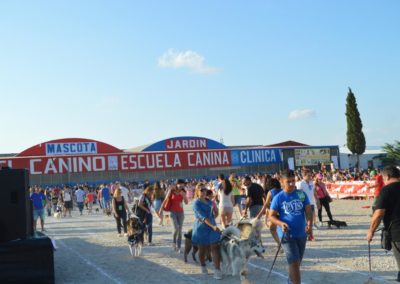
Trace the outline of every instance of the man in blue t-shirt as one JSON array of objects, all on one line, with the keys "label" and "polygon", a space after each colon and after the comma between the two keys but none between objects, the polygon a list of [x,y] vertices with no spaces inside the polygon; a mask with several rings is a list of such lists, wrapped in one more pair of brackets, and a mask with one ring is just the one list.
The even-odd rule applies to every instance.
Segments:
[{"label": "man in blue t-shirt", "polygon": [[313,220],[312,211],[308,197],[304,192],[295,188],[295,176],[293,171],[284,171],[281,176],[283,191],[276,195],[271,204],[271,208],[269,217],[272,223],[278,226],[278,234],[282,242],[289,267],[289,279],[288,283],[299,284],[301,283],[300,271],[300,266],[304,253],[306,244],[307,236],[312,234],[312,222]]},{"label": "man in blue t-shirt", "polygon": [[36,231],[37,219],[40,218],[41,228],[42,231],[44,231],[44,226],[45,210],[44,210],[46,203],[46,198],[43,192],[39,187],[36,187],[34,192],[31,194],[30,199],[32,200],[33,210],[33,227],[34,231]]},{"label": "man in blue t-shirt", "polygon": [[110,201],[111,199],[110,192],[109,188],[105,185],[103,185],[101,191],[101,200],[104,213],[106,210],[110,210]]}]

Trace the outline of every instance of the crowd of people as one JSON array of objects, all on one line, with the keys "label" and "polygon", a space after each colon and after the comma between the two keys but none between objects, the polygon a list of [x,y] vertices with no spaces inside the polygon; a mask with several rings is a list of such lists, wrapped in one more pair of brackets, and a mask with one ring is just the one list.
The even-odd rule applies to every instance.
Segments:
[{"label": "crowd of people", "polygon": [[[118,236],[127,235],[127,219],[129,214],[135,214],[140,219],[147,236],[148,245],[153,245],[153,217],[157,217],[159,225],[163,225],[166,218],[171,221],[173,228],[171,248],[178,253],[182,252],[183,221],[185,217],[184,205],[191,201],[195,219],[191,241],[199,247],[199,255],[202,273],[208,274],[205,260],[207,251],[211,251],[214,267],[214,278],[221,279],[220,262],[218,244],[221,230],[233,225],[233,214],[239,214],[236,219],[248,217],[261,219],[265,217],[265,223],[278,247],[282,245],[289,267],[289,283],[301,283],[300,267],[307,241],[315,241],[314,231],[323,223],[322,209],[324,209],[329,220],[333,220],[330,204],[332,200],[325,186],[325,182],[332,181],[361,179],[375,182],[370,187],[375,189],[374,213],[367,240],[371,240],[382,218],[386,227],[391,227],[396,260],[400,268],[400,219],[396,219],[400,212],[397,195],[400,190],[400,174],[397,168],[393,167],[382,172],[375,170],[359,172],[341,171],[330,172],[324,171],[313,171],[306,168],[296,171],[286,170],[272,175],[266,174],[258,174],[239,177],[233,172],[228,178],[221,174],[215,179],[208,180],[203,179],[145,182],[143,184],[118,182],[96,186],[82,185],[47,188],[31,187],[31,198],[33,205],[34,230],[38,219],[40,219],[41,231],[45,230],[44,225],[45,214],[52,217],[52,212],[71,217],[71,211],[76,205],[81,216],[87,208],[87,214],[93,214],[93,204],[98,204],[104,213],[115,217]],[[400,272],[397,280],[400,281]]]}]

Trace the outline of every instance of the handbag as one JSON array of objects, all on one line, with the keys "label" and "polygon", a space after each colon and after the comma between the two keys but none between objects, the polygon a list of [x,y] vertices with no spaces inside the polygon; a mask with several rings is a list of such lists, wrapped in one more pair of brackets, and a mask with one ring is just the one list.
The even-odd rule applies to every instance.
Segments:
[{"label": "handbag", "polygon": [[172,203],[171,199],[172,197],[173,192],[172,194],[171,192],[171,194],[164,204],[163,209],[163,211],[171,211]]},{"label": "handbag", "polygon": [[390,232],[390,227],[391,229],[392,222],[391,222],[388,229],[384,228],[382,228],[381,235],[381,248],[386,250],[389,251],[392,249],[392,240]]},{"label": "handbag", "polygon": [[329,194],[326,196],[327,201],[330,203],[332,202],[332,199]]}]

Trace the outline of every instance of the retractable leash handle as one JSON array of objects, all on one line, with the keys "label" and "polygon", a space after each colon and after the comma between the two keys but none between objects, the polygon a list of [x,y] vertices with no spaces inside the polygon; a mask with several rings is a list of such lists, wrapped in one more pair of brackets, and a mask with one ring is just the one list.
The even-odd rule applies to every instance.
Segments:
[{"label": "retractable leash handle", "polygon": [[272,264],[265,282],[267,284],[273,268],[277,259],[277,257],[280,251],[282,246],[282,242],[285,235],[286,234],[285,231],[282,230],[282,236],[279,241],[278,248],[276,253]]}]

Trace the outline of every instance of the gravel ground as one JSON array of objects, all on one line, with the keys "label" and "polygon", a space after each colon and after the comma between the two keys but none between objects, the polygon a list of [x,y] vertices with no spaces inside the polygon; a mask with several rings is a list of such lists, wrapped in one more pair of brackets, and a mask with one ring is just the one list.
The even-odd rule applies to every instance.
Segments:
[{"label": "gravel ground", "polygon": [[[202,275],[198,264],[189,259],[189,263],[185,264],[183,260],[183,255],[172,251],[171,246],[171,226],[158,226],[156,217],[153,228],[153,237],[155,246],[144,246],[141,258],[131,258],[125,237],[117,237],[116,225],[113,218],[98,212],[90,215],[86,212],[80,217],[78,212],[74,211],[71,217],[60,219],[48,217],[46,221],[46,229],[48,234],[56,243],[57,249],[54,254],[56,283],[241,283],[237,277],[225,276],[223,280],[214,280],[212,276],[212,265],[209,265],[209,275]],[[302,283],[364,283],[369,279],[368,262],[368,248],[365,237],[369,222],[370,209],[363,209],[362,206],[371,205],[371,201],[349,200],[339,200],[331,203],[334,219],[346,221],[349,227],[340,229],[330,229],[324,226],[314,232],[316,240],[312,242],[308,242],[302,266]],[[397,273],[396,267],[392,252],[387,254],[380,248],[379,243],[380,236],[377,235],[371,245],[372,271],[374,283],[392,283]],[[265,259],[251,258],[249,266],[249,283],[265,283],[276,249],[269,231],[263,229],[263,242],[267,249]],[[285,257],[279,255],[268,283],[287,283],[287,267]],[[184,231],[191,227],[194,218],[189,204],[185,209],[185,216]]]}]

